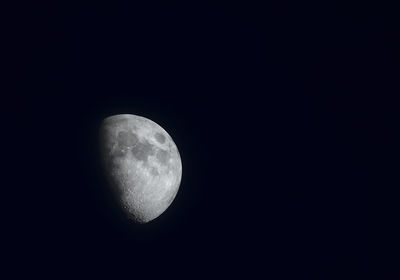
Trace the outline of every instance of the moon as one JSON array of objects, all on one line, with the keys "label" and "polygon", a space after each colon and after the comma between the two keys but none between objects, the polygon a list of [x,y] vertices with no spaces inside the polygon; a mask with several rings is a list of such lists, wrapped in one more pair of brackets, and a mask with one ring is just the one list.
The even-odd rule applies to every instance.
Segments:
[{"label": "moon", "polygon": [[128,114],[112,115],[104,119],[100,127],[100,138],[101,156],[105,172],[112,190],[116,196],[119,205],[130,220],[139,223],[146,223],[160,216],[172,203],[178,191],[182,175],[182,167],[181,158],[176,145],[169,134],[158,124],[144,117]]}]

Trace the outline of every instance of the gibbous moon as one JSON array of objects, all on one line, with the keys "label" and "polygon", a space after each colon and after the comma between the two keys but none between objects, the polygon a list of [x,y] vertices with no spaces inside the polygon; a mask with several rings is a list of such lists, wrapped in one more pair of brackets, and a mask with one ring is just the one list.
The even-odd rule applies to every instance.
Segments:
[{"label": "gibbous moon", "polygon": [[182,165],[180,155],[176,146],[170,135],[160,126],[147,118],[128,114],[109,116],[103,120],[100,129],[100,144],[103,163],[111,188],[114,192],[120,206],[129,218],[138,223],[146,223],[156,218],[166,210],[175,198],[180,184],[182,173]]}]

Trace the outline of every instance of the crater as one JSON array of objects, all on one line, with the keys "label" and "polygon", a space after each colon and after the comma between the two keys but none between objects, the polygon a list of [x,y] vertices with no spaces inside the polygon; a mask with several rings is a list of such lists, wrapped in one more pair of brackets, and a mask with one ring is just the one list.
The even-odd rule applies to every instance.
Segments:
[{"label": "crater", "polygon": [[143,141],[145,142],[138,142],[132,149],[132,153],[135,158],[141,161],[147,161],[147,160],[150,155],[154,155],[154,153],[153,146],[146,140]]},{"label": "crater", "polygon": [[163,164],[166,164],[169,158],[169,153],[165,150],[159,149],[156,155],[156,156],[159,162]]},{"label": "crater", "polygon": [[158,133],[154,133],[156,134],[154,135],[157,141],[162,144],[165,142],[166,138],[164,134],[157,132]]}]

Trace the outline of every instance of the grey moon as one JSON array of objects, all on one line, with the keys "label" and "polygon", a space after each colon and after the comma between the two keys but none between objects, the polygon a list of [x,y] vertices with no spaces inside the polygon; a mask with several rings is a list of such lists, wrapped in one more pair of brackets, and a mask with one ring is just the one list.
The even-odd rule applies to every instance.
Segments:
[{"label": "grey moon", "polygon": [[144,117],[128,114],[112,115],[104,119],[100,127],[100,137],[101,157],[108,180],[119,205],[128,218],[138,223],[146,223],[160,216],[172,203],[178,191],[182,175],[182,164],[180,155],[176,145],[170,135],[158,124]]}]

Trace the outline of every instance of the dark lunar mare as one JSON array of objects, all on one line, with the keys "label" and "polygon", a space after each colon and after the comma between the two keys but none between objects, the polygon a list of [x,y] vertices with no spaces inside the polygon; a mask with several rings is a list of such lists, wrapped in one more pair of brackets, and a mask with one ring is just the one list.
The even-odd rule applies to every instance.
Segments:
[{"label": "dark lunar mare", "polygon": [[156,134],[155,132],[155,137],[157,141],[161,144],[162,144],[164,143],[166,139],[165,135],[164,135],[161,133],[157,132]]},{"label": "dark lunar mare", "polygon": [[130,147],[136,145],[139,141],[139,140],[136,134],[135,134],[130,131],[120,131],[118,134],[117,138],[118,146],[122,148]]},{"label": "dark lunar mare", "polygon": [[132,149],[132,153],[135,158],[141,161],[147,162],[147,160],[150,155],[154,155],[154,149],[153,145],[148,142],[147,140],[143,140],[143,142],[141,142],[139,141]]},{"label": "dark lunar mare", "polygon": [[169,153],[167,151],[160,149],[159,151],[158,149],[156,156],[160,163],[165,164],[163,165],[167,164],[169,157]]}]

